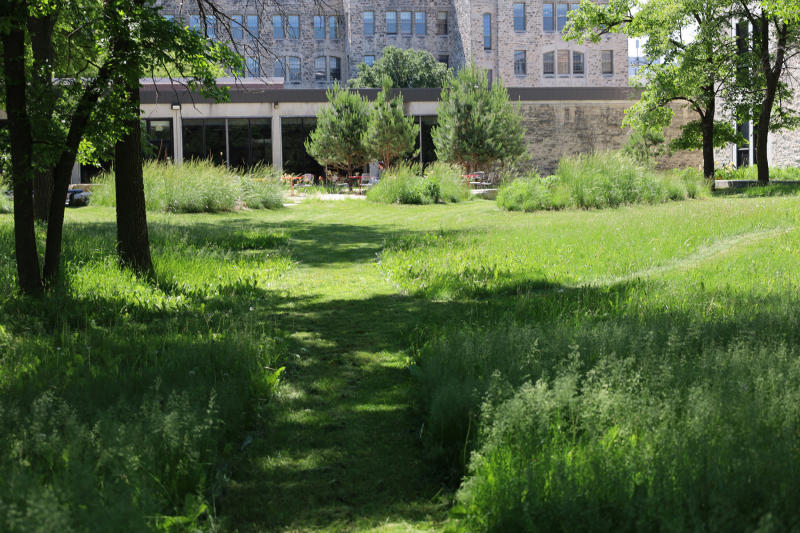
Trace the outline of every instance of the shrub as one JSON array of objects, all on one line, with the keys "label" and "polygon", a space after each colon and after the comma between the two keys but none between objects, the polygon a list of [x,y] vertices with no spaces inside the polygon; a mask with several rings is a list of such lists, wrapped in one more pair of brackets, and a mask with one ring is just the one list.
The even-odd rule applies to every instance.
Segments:
[{"label": "shrub", "polygon": [[367,192],[367,200],[382,203],[415,204],[423,204],[434,203],[445,198],[445,191],[451,202],[453,197],[457,197],[458,192],[452,185],[452,177],[447,176],[453,172],[444,170],[449,166],[442,165],[433,173],[427,174],[425,178],[421,178],[420,165],[416,163],[403,163],[385,170],[382,174],[380,181]]},{"label": "shrub", "polygon": [[459,166],[446,163],[438,160],[426,168],[425,173],[425,179],[434,182],[438,185],[439,195],[441,201],[455,203],[466,200],[470,198],[470,193],[461,176],[464,174],[463,168]]},{"label": "shrub", "polygon": [[9,214],[13,213],[13,200],[9,197],[0,189],[0,214]]},{"label": "shrub", "polygon": [[[178,165],[165,164],[150,160],[144,164],[144,182],[147,210],[177,213],[192,213],[230,211],[240,202],[251,208],[274,208],[282,206],[281,187],[274,179],[269,179],[261,176],[274,176],[275,172],[271,167],[256,167],[253,176],[259,176],[241,178],[224,167],[205,160],[201,161],[191,160]],[[94,188],[92,198],[93,204],[114,207],[116,203],[116,193],[113,172],[102,175],[97,181],[103,186]]]},{"label": "shrub", "polygon": [[510,211],[526,211],[526,212],[549,209],[553,208],[552,195],[551,187],[547,184],[536,174],[515,180],[500,189],[497,198],[497,203],[500,207]]}]

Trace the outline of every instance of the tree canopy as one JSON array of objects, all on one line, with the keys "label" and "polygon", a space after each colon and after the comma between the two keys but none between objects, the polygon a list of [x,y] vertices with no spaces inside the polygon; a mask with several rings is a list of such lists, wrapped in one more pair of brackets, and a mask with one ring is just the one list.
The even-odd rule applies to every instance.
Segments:
[{"label": "tree canopy", "polygon": [[[391,81],[386,75],[383,80],[383,89],[378,95],[370,110],[368,126],[362,137],[365,148],[372,158],[382,161],[388,167],[395,159],[413,151],[421,127],[414,123],[414,117],[405,117],[402,94],[398,94],[395,98],[391,98]],[[418,154],[418,150],[411,156],[414,157]]]},{"label": "tree canopy", "polygon": [[441,88],[447,86],[452,76],[452,71],[444,63],[438,62],[430,52],[410,49],[403,50],[390,46],[383,49],[383,55],[370,66],[365,63],[358,64],[359,74],[348,82],[348,86],[354,88],[382,88],[384,76],[389,76],[392,88]]}]

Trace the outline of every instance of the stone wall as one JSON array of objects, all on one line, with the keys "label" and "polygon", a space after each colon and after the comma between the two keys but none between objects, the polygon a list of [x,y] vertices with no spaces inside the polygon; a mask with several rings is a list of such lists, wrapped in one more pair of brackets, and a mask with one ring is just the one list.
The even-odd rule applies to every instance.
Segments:
[{"label": "stone wall", "polygon": [[[547,175],[553,174],[562,156],[621,149],[627,142],[629,130],[621,127],[625,111],[632,104],[625,102],[601,102],[523,102],[521,108],[524,118],[523,122],[526,129],[526,138],[533,163],[540,173]],[[660,158],[659,168],[677,168],[696,167],[702,163],[702,154],[698,151],[677,153],[670,157]],[[679,134],[680,126],[691,120],[691,116],[686,109],[675,106],[676,115],[672,125],[667,132],[667,137],[672,138]]]}]

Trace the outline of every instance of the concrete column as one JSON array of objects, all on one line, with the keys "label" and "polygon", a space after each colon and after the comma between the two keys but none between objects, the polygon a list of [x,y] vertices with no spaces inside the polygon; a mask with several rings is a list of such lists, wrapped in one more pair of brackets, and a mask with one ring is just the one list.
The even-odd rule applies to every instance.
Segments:
[{"label": "concrete column", "polygon": [[277,106],[273,103],[272,116],[272,145],[273,165],[275,168],[282,169],[282,139],[281,128],[280,105]]},{"label": "concrete column", "polygon": [[173,126],[173,137],[174,147],[173,145],[174,160],[176,164],[180,164],[183,162],[182,141],[182,135],[181,112],[180,110],[172,110]]},{"label": "concrete column", "polygon": [[71,184],[80,184],[81,180],[81,166],[79,162],[75,162],[72,169],[71,178]]}]

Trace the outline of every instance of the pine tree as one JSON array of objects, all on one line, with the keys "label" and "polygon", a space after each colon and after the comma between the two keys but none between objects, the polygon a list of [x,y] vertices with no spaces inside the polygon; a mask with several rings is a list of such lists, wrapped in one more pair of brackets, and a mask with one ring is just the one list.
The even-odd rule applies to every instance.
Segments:
[{"label": "pine tree", "polygon": [[513,107],[500,78],[489,88],[486,72],[473,62],[469,66],[460,70],[452,85],[442,91],[438,112],[438,127],[433,129],[432,134],[438,160],[462,164],[469,173],[488,169],[497,164],[503,165],[525,153],[524,132],[519,104]]},{"label": "pine tree", "polygon": [[307,153],[316,159],[321,164],[333,167],[346,172],[349,177],[353,171],[369,162],[369,155],[362,141],[362,136],[367,128],[369,117],[369,110],[367,100],[357,93],[342,88],[337,84],[327,94],[330,105],[321,109],[317,116],[317,127],[305,143]]},{"label": "pine tree", "polygon": [[[371,158],[383,161],[387,168],[392,161],[414,150],[415,142],[419,134],[420,126],[414,123],[413,117],[404,117],[403,98],[401,94],[390,100],[390,94],[392,82],[388,76],[384,76],[382,81],[383,89],[378,95],[372,107],[367,128],[362,137],[362,142]],[[417,149],[411,157],[415,157],[419,153]]]}]

